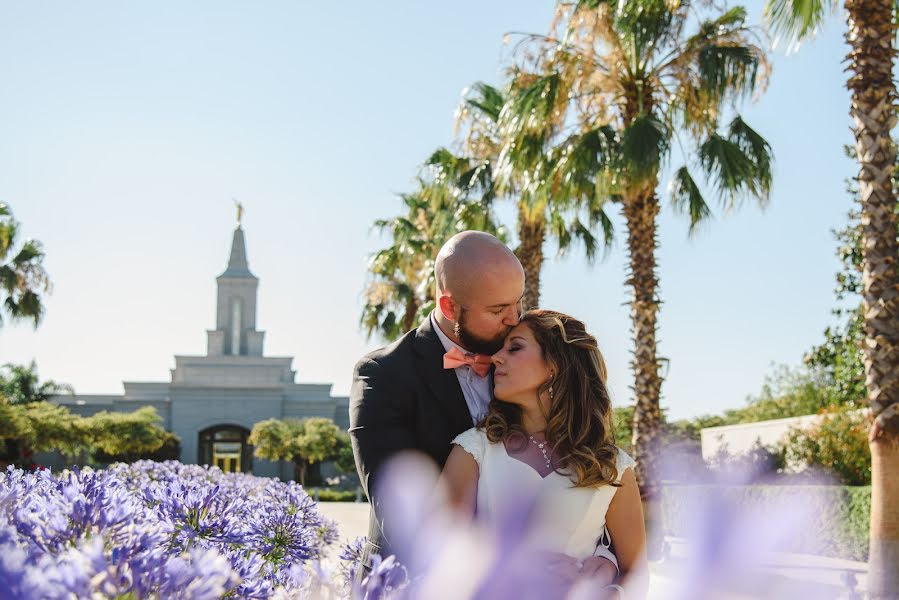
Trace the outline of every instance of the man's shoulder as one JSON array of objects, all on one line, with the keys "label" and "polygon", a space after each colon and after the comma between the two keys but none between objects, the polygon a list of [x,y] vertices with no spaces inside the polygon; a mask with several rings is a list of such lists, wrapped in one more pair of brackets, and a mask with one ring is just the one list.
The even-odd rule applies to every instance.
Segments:
[{"label": "man's shoulder", "polygon": [[356,363],[354,371],[358,373],[361,370],[368,368],[391,369],[402,365],[412,359],[413,354],[413,347],[417,333],[417,329],[413,329],[388,345],[370,352],[365,355]]}]

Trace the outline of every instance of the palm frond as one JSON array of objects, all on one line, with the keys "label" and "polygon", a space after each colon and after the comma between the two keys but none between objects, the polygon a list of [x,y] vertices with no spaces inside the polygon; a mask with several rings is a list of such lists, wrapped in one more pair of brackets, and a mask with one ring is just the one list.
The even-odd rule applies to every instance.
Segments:
[{"label": "palm frond", "polygon": [[729,200],[729,207],[747,195],[756,197],[762,204],[766,202],[771,180],[771,167],[770,151],[766,142],[740,121],[736,127],[736,132],[731,132],[727,139],[714,132],[699,148],[699,160],[710,181],[718,190],[723,200]]},{"label": "palm frond", "polygon": [[728,138],[738,146],[754,165],[753,177],[747,184],[750,192],[764,204],[767,202],[773,177],[773,154],[770,144],[759,134],[745,123],[741,116],[737,115],[731,122],[728,128]]},{"label": "palm frond", "polygon": [[699,75],[699,82],[702,89],[716,99],[748,94],[755,90],[760,63],[759,54],[754,47],[746,45],[724,45],[712,43],[702,47],[699,51],[697,63]]},{"label": "palm frond", "polygon": [[623,169],[637,180],[656,175],[660,168],[664,157],[668,152],[670,141],[670,132],[662,122],[650,115],[638,115],[622,133],[619,158]]},{"label": "palm frond", "polygon": [[777,40],[784,41],[791,46],[796,45],[815,35],[818,29],[827,15],[835,13],[839,4],[836,0],[768,0],[764,8],[764,17],[768,27],[774,34]]},{"label": "palm frond", "polygon": [[475,109],[492,121],[494,122],[498,121],[500,113],[505,103],[505,96],[499,89],[482,82],[479,82],[473,85],[473,93],[465,99],[465,103],[470,107]]},{"label": "palm frond", "polygon": [[631,72],[636,76],[643,66],[651,62],[655,49],[667,44],[676,37],[683,19],[682,5],[678,2],[672,2],[668,0],[620,0],[616,5],[613,28],[623,47],[628,50]]},{"label": "palm frond", "polygon": [[711,217],[711,211],[702,195],[701,191],[689,172],[686,166],[682,166],[675,173],[669,188],[675,210],[689,214],[690,218],[689,234],[693,235],[701,222]]},{"label": "palm frond", "polygon": [[586,203],[591,206],[600,205],[606,201],[609,195],[609,184],[618,154],[618,142],[616,133],[611,126],[606,125],[573,135],[561,144],[559,156],[554,162],[553,169],[550,175],[554,195],[559,198]]}]

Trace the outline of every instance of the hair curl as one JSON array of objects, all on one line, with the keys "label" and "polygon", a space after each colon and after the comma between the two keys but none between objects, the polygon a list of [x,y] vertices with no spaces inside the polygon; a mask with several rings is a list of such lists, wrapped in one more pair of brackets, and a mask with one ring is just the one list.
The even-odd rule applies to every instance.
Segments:
[{"label": "hair curl", "polygon": [[[558,471],[570,477],[576,487],[617,486],[617,449],[614,444],[611,403],[606,384],[606,366],[595,337],[587,333],[583,322],[562,313],[549,310],[536,309],[525,312],[520,321],[529,327],[541,348],[543,357],[555,371],[554,377],[539,387],[537,393],[538,397],[553,387],[553,400],[545,417],[547,422],[545,436],[559,462]],[[518,436],[528,439],[521,423],[521,407],[495,399],[489,405],[488,414],[480,425],[491,442],[507,442]]]}]

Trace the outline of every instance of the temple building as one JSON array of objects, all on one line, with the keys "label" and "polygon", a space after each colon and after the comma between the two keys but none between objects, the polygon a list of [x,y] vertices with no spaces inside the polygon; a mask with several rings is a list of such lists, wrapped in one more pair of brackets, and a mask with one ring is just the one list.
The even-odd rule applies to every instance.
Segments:
[{"label": "temple building", "polygon": [[248,472],[261,476],[278,476],[287,480],[294,478],[291,464],[266,461],[254,457],[247,438],[254,423],[272,418],[324,417],[332,419],[344,431],[348,426],[348,398],[331,396],[331,384],[296,383],[292,357],[264,356],[264,332],[256,330],[258,278],[249,270],[244,233],[239,221],[233,236],[227,269],[217,277],[216,328],[207,332],[207,350],[204,356],[176,356],[169,382],[123,382],[124,395],[76,395],[55,397],[54,402],[66,406],[74,413],[87,416],[103,410],[129,412],[145,406],[153,406],[162,418],[164,427],[181,438],[181,462],[216,465],[224,470]]}]

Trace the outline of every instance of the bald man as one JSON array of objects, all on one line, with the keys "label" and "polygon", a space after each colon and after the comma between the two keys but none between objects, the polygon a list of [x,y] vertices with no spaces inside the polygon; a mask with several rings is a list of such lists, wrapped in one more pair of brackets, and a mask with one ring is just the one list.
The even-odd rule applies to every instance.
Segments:
[{"label": "bald man", "polygon": [[447,459],[454,437],[476,424],[486,413],[492,390],[488,357],[501,349],[505,336],[518,323],[522,310],[525,276],[521,264],[512,252],[496,238],[483,232],[465,231],[451,238],[440,251],[435,263],[437,307],[421,325],[390,345],[366,355],[356,364],[350,398],[350,432],[358,474],[372,505],[368,543],[363,556],[363,564],[369,567],[369,556],[376,553],[384,557],[392,554],[389,531],[385,531],[377,495],[378,478],[386,461],[401,450],[416,450],[430,457],[441,469]]}]

